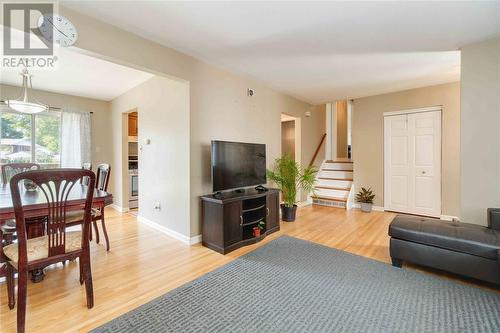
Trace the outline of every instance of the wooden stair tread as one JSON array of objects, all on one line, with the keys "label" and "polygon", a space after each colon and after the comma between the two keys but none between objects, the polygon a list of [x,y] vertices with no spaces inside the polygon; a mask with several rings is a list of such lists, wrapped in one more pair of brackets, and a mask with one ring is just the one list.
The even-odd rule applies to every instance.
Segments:
[{"label": "wooden stair tread", "polygon": [[350,188],[346,188],[330,186],[326,186],[318,185],[320,186],[315,186],[315,188],[322,189],[336,190],[343,191],[350,191]]},{"label": "wooden stair tread", "polygon": [[318,196],[312,196],[313,199],[323,200],[330,201],[344,202],[345,204],[347,201],[347,199],[345,198],[330,197]]},{"label": "wooden stair tread", "polygon": [[318,179],[329,180],[347,181],[353,181],[353,179],[345,178],[336,178],[322,177],[318,177]]},{"label": "wooden stair tread", "polygon": [[348,170],[338,169],[334,169],[324,168],[320,170],[323,171],[340,171],[349,172],[353,172],[353,170]]}]

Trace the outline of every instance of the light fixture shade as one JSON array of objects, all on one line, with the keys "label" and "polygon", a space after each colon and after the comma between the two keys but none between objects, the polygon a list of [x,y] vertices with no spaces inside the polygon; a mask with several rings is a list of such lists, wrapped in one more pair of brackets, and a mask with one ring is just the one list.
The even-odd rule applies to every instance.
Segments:
[{"label": "light fixture shade", "polygon": [[9,100],[5,103],[12,109],[18,112],[29,114],[33,114],[42,112],[48,110],[48,106],[39,103],[35,100],[30,101],[28,97],[28,89],[32,90],[32,85],[31,76],[26,68],[22,71],[21,76],[23,77],[22,86],[22,95],[20,99],[14,100]]},{"label": "light fixture shade", "polygon": [[33,114],[42,112],[46,110],[47,110],[47,106],[41,104],[26,102],[18,100],[8,100],[6,102],[9,107],[14,110],[22,113]]}]

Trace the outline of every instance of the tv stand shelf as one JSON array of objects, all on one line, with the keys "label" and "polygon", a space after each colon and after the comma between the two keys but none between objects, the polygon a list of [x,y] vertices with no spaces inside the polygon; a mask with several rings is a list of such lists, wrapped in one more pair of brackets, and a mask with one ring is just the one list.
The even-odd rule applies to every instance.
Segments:
[{"label": "tv stand shelf", "polygon": [[[276,189],[269,189],[266,191],[258,191],[254,189],[247,189],[242,192],[226,192],[215,195],[206,195],[201,197],[202,203],[202,244],[220,253],[225,254],[240,247],[260,241],[267,235],[280,229],[279,220],[279,191]],[[261,235],[256,238],[253,234],[253,228],[257,226],[261,220],[266,224],[261,231]]]}]

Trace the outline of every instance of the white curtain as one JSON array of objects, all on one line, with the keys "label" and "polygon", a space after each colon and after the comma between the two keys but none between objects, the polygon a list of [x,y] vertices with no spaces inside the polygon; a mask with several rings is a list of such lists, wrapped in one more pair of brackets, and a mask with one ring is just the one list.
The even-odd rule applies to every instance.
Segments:
[{"label": "white curtain", "polygon": [[68,109],[63,109],[61,116],[61,167],[72,168],[81,168],[84,162],[91,162],[91,116],[89,112],[84,112]]}]

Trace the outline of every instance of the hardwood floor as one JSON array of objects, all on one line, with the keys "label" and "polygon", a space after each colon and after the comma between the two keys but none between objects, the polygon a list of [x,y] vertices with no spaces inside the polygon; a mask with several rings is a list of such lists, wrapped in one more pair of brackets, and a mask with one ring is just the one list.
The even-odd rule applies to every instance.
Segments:
[{"label": "hardwood floor", "polygon": [[[46,278],[41,284],[28,283],[27,332],[85,332],[102,324],[222,265],[282,235],[289,235],[385,262],[390,262],[387,231],[389,224],[396,214],[384,212],[363,213],[357,210],[349,211],[336,208],[316,206],[308,206],[298,210],[298,220],[293,223],[281,223],[281,231],[269,236],[260,243],[239,249],[224,256],[199,245],[188,246],[137,222],[133,214],[121,214],[111,209],[106,210],[107,218],[106,222],[111,243],[111,251],[106,253],[104,245],[92,243],[92,266],[94,286],[95,307],[89,311],[86,307],[84,287],[78,283],[78,264],[75,262],[46,269]],[[0,284],[0,332],[15,332],[16,322],[16,310],[8,310],[5,282]]]}]

